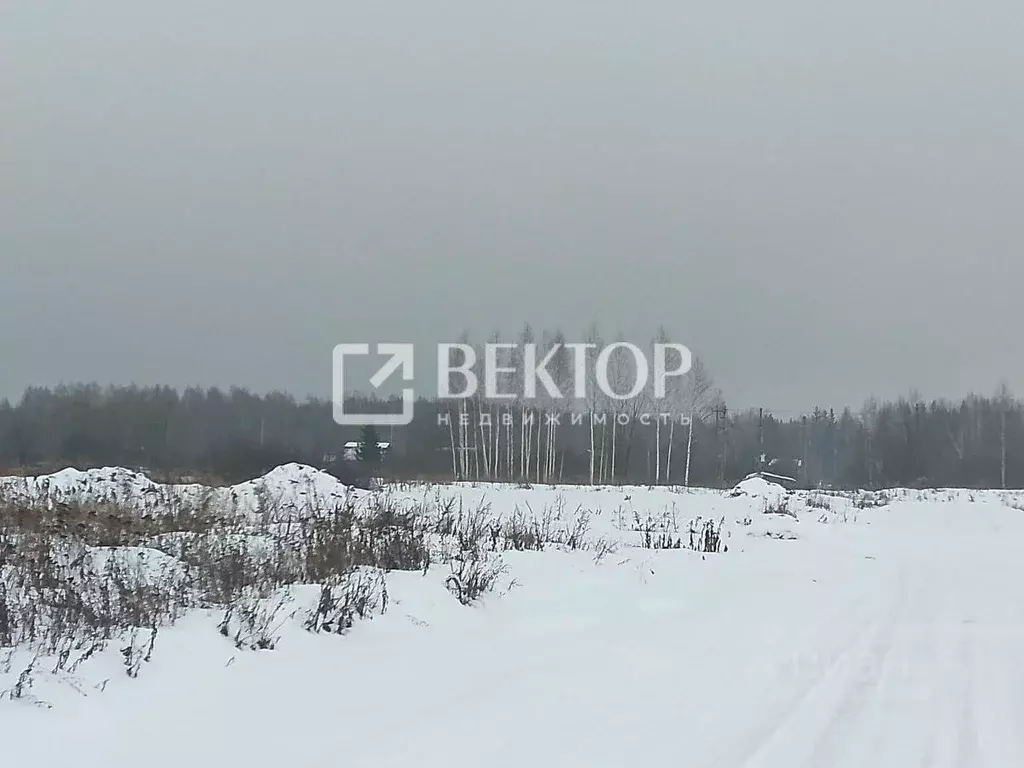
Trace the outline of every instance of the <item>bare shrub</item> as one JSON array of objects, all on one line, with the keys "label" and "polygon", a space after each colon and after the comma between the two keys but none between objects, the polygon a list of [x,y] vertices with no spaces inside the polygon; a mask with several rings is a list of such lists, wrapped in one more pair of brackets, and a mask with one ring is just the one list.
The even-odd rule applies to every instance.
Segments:
[{"label": "bare shrub", "polygon": [[[36,667],[40,660],[39,654],[33,656],[27,665],[20,671],[11,687],[0,691],[0,701],[5,700],[23,702],[46,708],[53,708],[50,704],[34,696],[31,692],[35,682]],[[10,673],[12,667],[13,651],[0,668],[0,673]]]},{"label": "bare shrub", "polygon": [[54,503],[50,502],[20,502],[10,499],[0,500],[0,531],[15,531],[53,536],[71,536],[87,545],[99,547],[138,546],[161,534],[184,531],[208,532],[216,525],[223,526],[225,521],[212,514],[205,498],[194,503],[177,499],[155,510],[136,510],[112,502],[102,501],[91,503],[76,501]]},{"label": "bare shrub", "polygon": [[812,494],[807,497],[806,502],[807,507],[817,509],[828,511],[832,510],[832,505],[829,499],[820,494]]},{"label": "bare shrub", "polygon": [[151,660],[159,630],[155,626],[150,629],[148,638],[141,637],[141,630],[137,627],[132,627],[128,634],[127,643],[120,651],[127,676],[131,678],[138,678],[142,664],[147,663]]},{"label": "bare shrub", "polygon": [[[581,505],[576,508],[572,517],[564,522],[559,532],[557,543],[573,550],[579,550],[585,547],[591,524],[592,512]],[[564,503],[560,498],[558,508],[558,517],[563,518]]]},{"label": "bare shrub", "polygon": [[595,564],[599,564],[608,556],[614,554],[618,551],[618,545],[614,540],[607,537],[601,537],[594,542],[591,549],[594,553],[594,560]]},{"label": "bare shrub", "polygon": [[360,569],[348,574],[336,574],[321,584],[318,605],[310,611],[303,625],[310,631],[343,634],[352,628],[356,619],[364,619],[387,612],[388,596],[384,575],[381,571],[373,569]]},{"label": "bare shrub", "polygon": [[258,519],[191,509],[183,505],[142,513],[104,501],[88,505],[0,501],[0,647],[28,649],[36,659],[10,691],[22,698],[45,660],[45,672],[71,676],[82,663],[112,644],[120,651],[127,676],[136,677],[152,655],[158,632],[192,608],[218,608],[224,612],[217,628],[241,650],[269,650],[276,646],[280,627],[292,614],[288,585],[321,584],[321,602],[306,625],[319,631],[345,632],[356,620],[387,610],[385,571],[427,568],[432,558],[422,509],[401,511],[383,495],[369,499],[357,509],[352,499],[325,501],[302,517],[267,508]]},{"label": "bare shrub", "polygon": [[713,553],[728,552],[728,547],[723,540],[725,521],[724,517],[717,521],[710,518],[706,519],[699,517],[690,522],[689,533],[689,548],[700,553]]},{"label": "bare shrub", "polygon": [[859,509],[855,507],[842,506],[837,509],[826,510],[818,519],[818,523],[844,523],[857,522],[859,519]]},{"label": "bare shrub", "polygon": [[242,596],[228,605],[218,628],[223,636],[231,638],[236,648],[240,650],[272,650],[276,647],[280,630],[288,616],[287,610],[292,601],[291,597],[284,591],[270,597],[265,597],[257,591]]},{"label": "bare shrub", "polygon": [[775,501],[765,501],[763,510],[763,514],[787,516],[797,518],[796,512],[790,508],[788,499],[781,498]]},{"label": "bare shrub", "polygon": [[506,572],[507,568],[500,558],[482,553],[468,553],[463,557],[450,562],[451,573],[446,580],[446,587],[464,605],[469,605],[477,601],[486,593],[492,590],[501,576]]},{"label": "bare shrub", "polygon": [[[368,515],[364,514],[360,519],[357,526],[355,566],[367,565],[388,572],[394,570],[428,570],[430,562],[430,553],[425,534],[425,524],[420,510],[399,510],[394,501],[386,497],[379,497],[376,504]],[[485,517],[481,511],[479,520]]]},{"label": "bare shrub", "polygon": [[527,517],[517,506],[513,514],[504,521],[500,530],[500,534],[504,548],[519,551],[542,551],[545,543],[543,539],[540,526],[536,520]]},{"label": "bare shrub", "polygon": [[856,509],[871,509],[884,507],[891,503],[892,500],[887,492],[882,491],[880,492],[866,492],[859,495],[855,502]]},{"label": "bare shrub", "polygon": [[674,507],[657,517],[651,514],[642,519],[639,512],[634,511],[634,522],[632,530],[639,533],[641,546],[646,549],[681,549],[683,545],[676,514]]}]

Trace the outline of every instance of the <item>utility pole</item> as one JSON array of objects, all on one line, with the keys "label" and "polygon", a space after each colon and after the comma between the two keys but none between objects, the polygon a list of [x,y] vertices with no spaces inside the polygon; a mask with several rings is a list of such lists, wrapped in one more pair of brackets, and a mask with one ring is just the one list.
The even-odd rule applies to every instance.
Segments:
[{"label": "utility pole", "polygon": [[1006,490],[1006,408],[1004,402],[1001,413],[1001,489]]},{"label": "utility pole", "polygon": [[[727,407],[725,404],[715,405],[714,413],[716,420],[716,438],[720,443],[719,468],[719,484],[724,487],[725,481],[725,475],[727,456],[727,432],[728,424],[723,424],[727,416]],[[722,438],[722,431],[726,431],[726,439]]]},{"label": "utility pole", "polygon": [[807,422],[807,417],[805,414],[802,418],[802,433],[803,455],[801,467],[804,477],[804,485],[809,485],[808,468],[807,469],[808,451]]},{"label": "utility pole", "polygon": [[839,432],[837,423],[834,414],[834,410],[830,409],[830,416],[832,435],[832,452],[833,456],[832,479],[833,486],[838,485],[838,436]]},{"label": "utility pole", "polygon": [[684,481],[684,486],[689,487],[690,481],[690,473],[691,459],[694,418],[693,411],[691,410],[690,422],[688,428],[686,461]]},{"label": "utility pole", "polygon": [[763,431],[763,407],[759,407],[759,421],[758,425],[759,441],[759,455],[758,460],[759,466],[763,469],[765,462]]}]

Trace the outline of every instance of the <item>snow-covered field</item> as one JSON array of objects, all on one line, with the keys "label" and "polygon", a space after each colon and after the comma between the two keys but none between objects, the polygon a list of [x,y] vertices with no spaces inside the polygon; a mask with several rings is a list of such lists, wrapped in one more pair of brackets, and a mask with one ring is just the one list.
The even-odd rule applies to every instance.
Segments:
[{"label": "snow-covered field", "polygon": [[[554,534],[585,528],[586,548],[501,553],[506,569],[493,591],[467,608],[446,589],[446,568],[387,574],[388,610],[343,636],[309,633],[287,614],[315,602],[314,587],[293,587],[273,651],[242,651],[218,631],[216,611],[193,611],[159,633],[151,659],[130,679],[118,647],[108,648],[66,675],[37,674],[31,700],[0,700],[0,764],[16,766],[176,766],[180,765],[473,767],[682,765],[695,768],[981,766],[1024,767],[1024,513],[1018,493],[900,490],[881,495],[790,494],[755,478],[732,494],[680,489],[481,486],[405,487],[388,491],[403,504],[481,511],[493,520],[543,520]],[[225,508],[244,519],[308,514],[314,500],[348,497],[348,490],[313,469],[291,466],[232,489],[158,486],[123,470],[68,471],[49,478],[0,480],[0,495],[40,504],[114,500],[146,512],[183,498]],[[708,520],[724,521],[722,552],[705,554],[687,549],[690,531]],[[644,544],[681,542],[683,549],[650,549]]]}]

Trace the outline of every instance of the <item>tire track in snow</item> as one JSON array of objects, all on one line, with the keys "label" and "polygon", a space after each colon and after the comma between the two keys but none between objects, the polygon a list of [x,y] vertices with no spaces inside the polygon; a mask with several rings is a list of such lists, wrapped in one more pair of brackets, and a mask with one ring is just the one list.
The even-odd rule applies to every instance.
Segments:
[{"label": "tire track in snow", "polygon": [[861,677],[866,667],[861,664],[844,682],[844,686],[829,719],[823,728],[813,737],[811,751],[804,764],[809,768],[838,765],[849,753],[850,735],[862,727],[868,708],[881,706],[894,676],[895,666],[895,639],[897,635],[898,620],[895,615],[890,615],[883,623],[880,630],[871,643],[868,652],[859,661],[866,663],[867,678]]},{"label": "tire track in snow", "polygon": [[[832,661],[822,675],[807,688],[803,689],[783,710],[783,715],[761,729],[762,736],[738,763],[746,768],[767,768],[778,765],[815,767],[835,765],[835,760],[842,758],[846,737],[870,702],[877,699],[883,676],[891,670],[893,647],[898,625],[900,610],[906,599],[902,576],[893,602],[885,606],[881,618],[877,616],[877,603],[872,606],[875,618],[866,624],[866,628],[851,635],[841,654]],[[866,660],[869,677],[863,678]]]},{"label": "tire track in snow", "polygon": [[[858,590],[833,595],[824,587],[806,592],[790,608],[793,612],[781,616],[782,623],[769,625],[773,631],[767,644],[762,641],[764,626],[750,621],[743,635],[730,637],[723,627],[710,627],[700,646],[689,645],[687,651],[693,655],[696,647],[710,652],[709,661],[723,665],[723,677],[713,686],[699,686],[700,695],[689,698],[677,714],[676,737],[688,744],[689,765],[714,768],[739,764],[770,737],[792,708],[848,658],[858,640],[872,630],[878,595],[862,585]],[[707,741],[708,735],[722,733],[722,724],[736,721],[741,725],[728,740]],[[808,669],[814,669],[813,677],[808,676]]]},{"label": "tire track in snow", "polygon": [[964,622],[959,627],[956,658],[957,684],[951,693],[959,702],[957,726],[956,764],[957,768],[975,768],[983,764],[979,759],[980,747],[976,717],[978,711],[975,678],[978,670],[973,625]]}]

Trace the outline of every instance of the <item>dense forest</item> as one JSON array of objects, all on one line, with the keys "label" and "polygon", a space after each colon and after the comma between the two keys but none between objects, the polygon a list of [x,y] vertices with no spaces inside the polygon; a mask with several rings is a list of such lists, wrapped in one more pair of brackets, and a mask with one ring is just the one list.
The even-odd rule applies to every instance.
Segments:
[{"label": "dense forest", "polygon": [[[725,486],[760,468],[795,477],[801,486],[866,487],[913,486],[1024,487],[1024,421],[1021,404],[1004,389],[991,397],[970,395],[957,402],[925,401],[913,396],[890,402],[870,401],[857,411],[821,407],[784,419],[764,409],[733,410],[710,385],[683,410],[693,414],[692,431],[681,419],[640,421],[635,403],[617,404],[615,414],[601,422],[577,412],[575,425],[568,410],[553,427],[539,408],[512,404],[419,400],[411,426],[380,429],[380,439],[391,444],[384,460],[372,473],[398,478],[493,479],[535,482],[589,482]],[[329,400],[298,400],[286,394],[257,395],[243,389],[188,389],[84,384],[29,389],[17,403],[0,402],[0,471],[35,472],[61,468],[118,465],[144,469],[158,476],[197,474],[231,482],[246,479],[284,462],[299,461],[347,475],[364,470],[344,457],[344,443],[361,439],[359,429],[336,425]],[[351,409],[368,405],[354,400]]]}]

